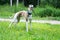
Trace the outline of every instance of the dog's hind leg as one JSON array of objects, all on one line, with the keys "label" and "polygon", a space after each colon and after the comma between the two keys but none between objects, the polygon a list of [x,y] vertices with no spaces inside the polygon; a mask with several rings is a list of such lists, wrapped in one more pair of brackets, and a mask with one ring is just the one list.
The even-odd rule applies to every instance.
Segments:
[{"label": "dog's hind leg", "polygon": [[18,16],[14,23],[15,28],[17,24],[17,22],[18,24],[20,20],[20,16],[18,19]]},{"label": "dog's hind leg", "polygon": [[15,23],[18,21],[15,19],[13,19],[9,25],[10,28],[14,22]]}]

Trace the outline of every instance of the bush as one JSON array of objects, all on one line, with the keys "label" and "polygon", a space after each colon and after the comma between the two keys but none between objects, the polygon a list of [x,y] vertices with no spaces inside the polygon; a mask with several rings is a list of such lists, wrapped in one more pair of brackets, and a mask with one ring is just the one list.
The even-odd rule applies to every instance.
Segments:
[{"label": "bush", "polygon": [[41,12],[41,9],[40,12],[37,14],[41,17],[45,17],[52,16],[52,12],[54,12],[52,10],[48,8],[44,8]]},{"label": "bush", "polygon": [[60,9],[56,9],[52,7],[51,7],[39,8],[37,7],[35,10],[36,15],[34,16],[38,15],[40,17],[60,17]]},{"label": "bush", "polygon": [[56,17],[60,17],[60,10],[55,10],[54,15],[52,16]]}]

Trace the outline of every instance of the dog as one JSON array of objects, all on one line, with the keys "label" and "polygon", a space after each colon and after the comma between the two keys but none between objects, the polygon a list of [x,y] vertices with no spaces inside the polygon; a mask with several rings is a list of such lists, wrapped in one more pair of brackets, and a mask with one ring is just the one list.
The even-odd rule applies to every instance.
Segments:
[{"label": "dog", "polygon": [[33,5],[29,5],[28,11],[23,11],[25,10],[17,12],[14,16],[12,21],[9,25],[10,28],[11,26],[14,22],[14,26],[15,25],[19,22],[21,17],[24,17],[26,21],[26,30],[28,33],[28,19],[30,22],[30,29],[32,29],[32,23],[31,25],[32,18],[32,14],[31,16]]}]

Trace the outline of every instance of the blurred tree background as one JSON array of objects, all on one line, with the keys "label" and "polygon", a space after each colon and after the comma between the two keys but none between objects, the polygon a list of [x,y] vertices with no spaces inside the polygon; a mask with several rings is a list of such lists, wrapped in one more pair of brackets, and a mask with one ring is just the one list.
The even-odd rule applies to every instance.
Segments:
[{"label": "blurred tree background", "polygon": [[[24,5],[27,6],[30,4],[33,4],[35,7],[37,5],[42,6],[49,5],[53,6],[57,8],[60,8],[60,0],[19,0],[19,3],[24,2]],[[0,5],[9,4],[10,2],[10,0],[0,0]],[[13,1],[13,5],[16,1],[16,0],[11,0]]]}]

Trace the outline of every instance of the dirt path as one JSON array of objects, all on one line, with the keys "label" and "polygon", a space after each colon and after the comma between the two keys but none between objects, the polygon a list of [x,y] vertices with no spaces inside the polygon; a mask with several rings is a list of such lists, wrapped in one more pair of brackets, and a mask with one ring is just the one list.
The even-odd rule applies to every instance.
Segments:
[{"label": "dirt path", "polygon": [[[55,24],[60,24],[60,21],[52,20],[32,20],[32,22],[42,23],[46,23]],[[0,21],[12,21],[12,19],[8,19],[0,18]],[[25,20],[20,20],[20,22],[25,22]]]}]

